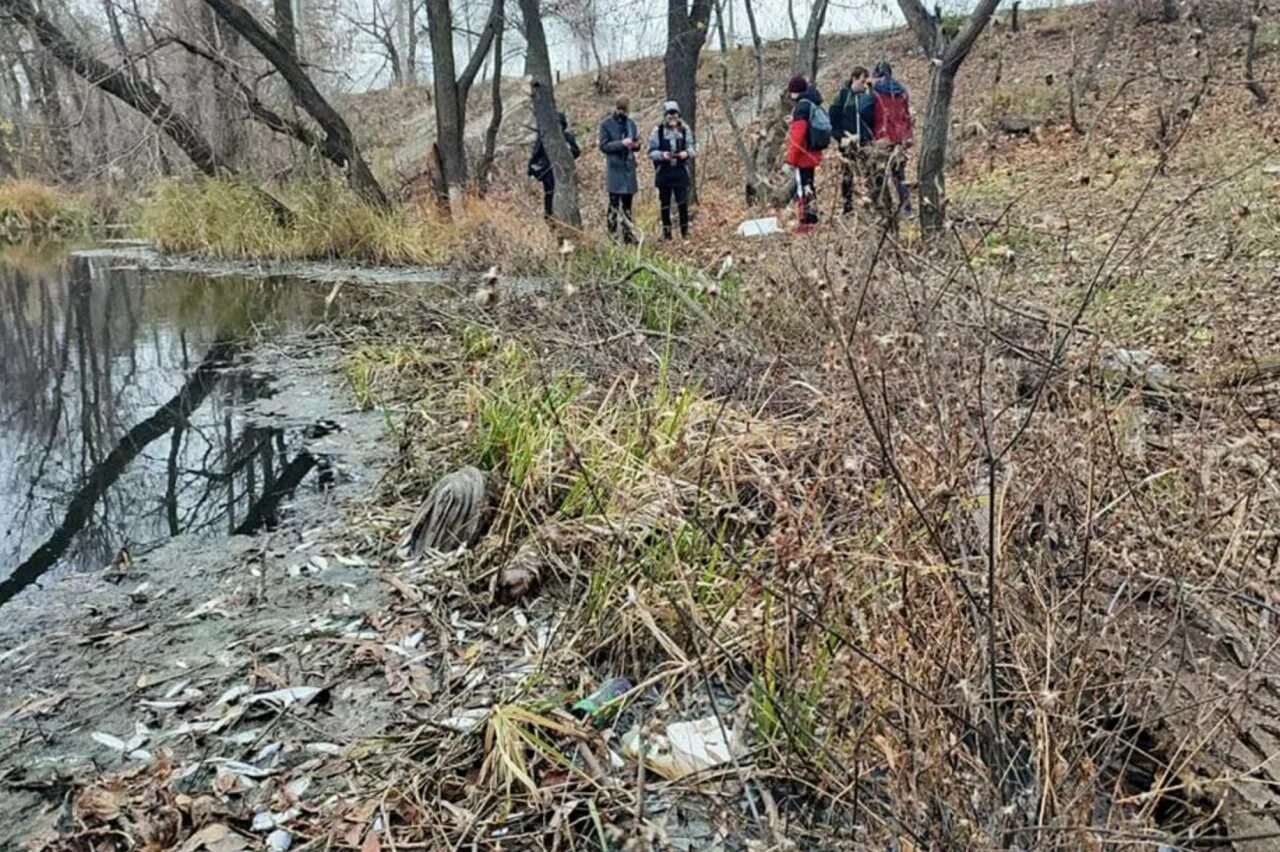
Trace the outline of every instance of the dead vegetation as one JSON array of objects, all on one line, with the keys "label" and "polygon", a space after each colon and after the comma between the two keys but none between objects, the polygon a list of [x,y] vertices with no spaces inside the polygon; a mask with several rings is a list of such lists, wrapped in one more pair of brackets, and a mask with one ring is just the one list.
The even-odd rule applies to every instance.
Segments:
[{"label": "dead vegetation", "polygon": [[[1215,130],[1246,115],[1249,91],[1198,98],[1199,80],[1185,74],[1166,100],[1103,70],[1094,129],[1081,138],[1063,121],[1046,132],[969,147],[947,237],[940,246],[879,232],[866,215],[834,222],[810,239],[731,244],[712,238],[681,253],[570,248],[547,257],[559,274],[551,289],[521,294],[507,275],[481,281],[476,298],[406,301],[340,332],[353,347],[345,368],[361,404],[385,410],[397,454],[381,490],[332,543],[384,592],[351,615],[335,679],[376,673],[397,719],[308,761],[242,760],[221,787],[179,793],[170,759],[74,788],[65,832],[38,849],[133,849],[149,836],[190,849],[238,849],[284,830],[296,849],[916,848],[921,849],[1242,848],[1277,837],[1276,571],[1280,558],[1275,312],[1275,143],[1262,131],[1228,145]],[[433,482],[463,464],[501,483],[492,522],[475,546],[404,559],[395,546]],[[604,712],[579,718],[570,707],[605,681],[625,675],[633,685]],[[710,234],[740,209],[706,192],[698,229]],[[1031,17],[1025,38],[1065,40]],[[1142,51],[1141,39],[1118,34],[1113,51]],[[271,782],[242,788],[237,780],[267,768]]]}]

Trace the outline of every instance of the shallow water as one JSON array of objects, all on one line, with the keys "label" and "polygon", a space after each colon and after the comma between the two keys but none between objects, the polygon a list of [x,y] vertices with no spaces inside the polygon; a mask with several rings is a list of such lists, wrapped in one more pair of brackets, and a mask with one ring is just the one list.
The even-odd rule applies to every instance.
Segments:
[{"label": "shallow water", "polygon": [[303,330],[324,314],[326,287],[292,278],[256,279],[131,268],[108,256],[73,256],[61,251],[0,250],[0,603],[13,594],[17,580],[48,569],[98,569],[151,548],[180,533],[219,536],[272,523],[280,500],[300,482],[304,488],[323,488],[329,472],[323,457],[313,457],[304,444],[323,429],[312,422],[262,421],[246,406],[273,394],[273,378],[254,365],[251,341]]}]

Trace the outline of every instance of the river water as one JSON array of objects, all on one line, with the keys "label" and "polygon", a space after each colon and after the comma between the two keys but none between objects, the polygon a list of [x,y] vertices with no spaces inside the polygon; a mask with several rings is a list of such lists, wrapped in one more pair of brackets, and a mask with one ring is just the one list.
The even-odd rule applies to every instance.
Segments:
[{"label": "river water", "polygon": [[111,257],[71,254],[59,249],[0,248],[0,604],[47,570],[102,569],[153,548],[175,535],[223,536],[273,524],[280,505],[296,488],[325,488],[332,475],[323,457],[313,456],[306,447],[326,427],[321,423],[258,418],[250,405],[274,394],[273,376],[252,357],[252,342],[306,329],[324,314],[326,287],[292,278],[258,279],[139,269]]}]

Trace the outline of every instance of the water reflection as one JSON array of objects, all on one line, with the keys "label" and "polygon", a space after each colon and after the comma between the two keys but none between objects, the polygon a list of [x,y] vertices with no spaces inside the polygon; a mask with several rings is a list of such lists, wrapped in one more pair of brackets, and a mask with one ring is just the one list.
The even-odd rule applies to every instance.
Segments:
[{"label": "water reflection", "polygon": [[50,565],[103,568],[125,547],[137,554],[177,533],[229,533],[270,523],[282,493],[294,487],[318,462],[303,449],[304,431],[254,423],[243,413],[243,404],[271,393],[269,378],[254,371],[244,358],[246,340],[264,330],[301,328],[324,311],[323,296],[313,285],[287,280],[262,281],[112,268],[110,260],[72,256],[52,265],[40,259],[0,254],[0,603]]}]

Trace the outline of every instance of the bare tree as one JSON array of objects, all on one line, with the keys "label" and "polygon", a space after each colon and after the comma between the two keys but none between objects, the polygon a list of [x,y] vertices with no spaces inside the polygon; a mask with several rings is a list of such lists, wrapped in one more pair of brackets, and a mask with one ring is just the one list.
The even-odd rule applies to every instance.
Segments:
[{"label": "bare tree", "polygon": [[201,172],[214,177],[224,172],[224,165],[220,163],[210,142],[190,119],[178,112],[150,85],[118,67],[111,67],[72,41],[48,18],[36,10],[29,0],[0,0],[0,12],[24,26],[53,59],[79,76],[138,111],[172,140]]},{"label": "bare tree", "polygon": [[980,0],[963,27],[952,41],[943,34],[940,16],[931,14],[919,0],[898,0],[898,4],[924,52],[934,66],[924,127],[922,134],[918,174],[921,196],[921,226],[926,233],[938,233],[942,228],[945,211],[945,172],[951,105],[957,73],[979,36],[991,19],[999,0]]},{"label": "bare tree", "polygon": [[[231,0],[204,0],[230,26],[248,41],[280,74],[290,88],[296,101],[320,126],[325,133],[322,150],[326,157],[345,168],[349,185],[365,200],[379,207],[389,207],[389,202],[381,186],[368,167],[345,120],[321,94],[299,63],[284,45],[267,31],[248,10]],[[21,0],[5,0],[5,2],[21,2]]]},{"label": "bare tree", "polygon": [[[692,0],[691,7],[686,0],[668,0],[667,21],[667,43],[664,59],[666,96],[679,102],[684,120],[696,134],[697,128],[697,103],[696,99],[698,62],[707,35],[713,0]],[[695,201],[697,196],[696,167],[690,160],[691,199]]]},{"label": "bare tree", "polygon": [[360,32],[373,40],[391,70],[393,85],[415,84],[417,80],[418,13],[421,8],[414,0],[373,0],[365,15],[345,14],[346,20]]},{"label": "bare tree", "polygon": [[829,5],[828,0],[815,0],[811,8],[805,32],[802,39],[797,43],[795,58],[795,72],[807,74],[811,80],[816,80],[819,68],[820,34],[825,21]]},{"label": "bare tree", "polygon": [[576,228],[582,226],[576,188],[575,163],[559,121],[555,100],[552,75],[545,34],[541,16],[539,0],[519,0],[528,50],[526,67],[531,77],[531,96],[534,112],[542,142],[552,166],[556,189],[553,201],[553,215],[559,221]]},{"label": "bare tree", "polygon": [[600,19],[600,12],[597,0],[555,0],[543,9],[544,17],[557,19],[563,22],[571,35],[595,65],[597,75],[603,75],[604,65],[598,49],[598,34]]},{"label": "bare tree", "polygon": [[438,188],[455,211],[467,186],[468,174],[464,137],[465,131],[467,98],[502,19],[502,0],[494,0],[488,21],[476,47],[461,74],[457,76],[453,49],[454,29],[450,0],[427,0],[426,7],[434,71],[433,85],[435,94],[437,137],[436,147],[441,165],[443,186]]}]

